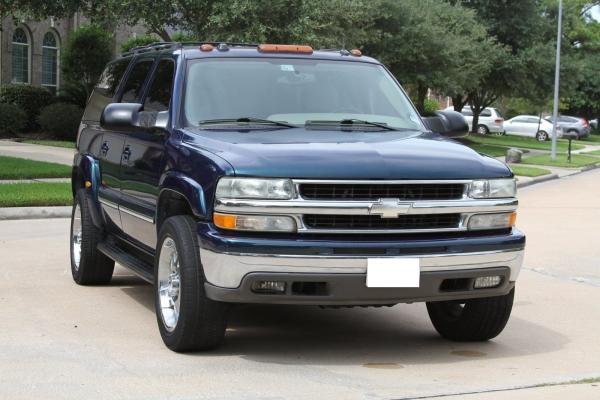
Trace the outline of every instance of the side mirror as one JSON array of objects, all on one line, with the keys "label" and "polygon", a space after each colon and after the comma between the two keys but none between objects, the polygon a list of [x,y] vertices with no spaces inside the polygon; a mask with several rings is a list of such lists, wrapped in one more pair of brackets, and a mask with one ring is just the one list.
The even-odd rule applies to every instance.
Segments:
[{"label": "side mirror", "polygon": [[454,138],[468,136],[468,125],[463,115],[458,112],[450,110],[435,111],[436,116],[426,117],[422,118],[427,128],[434,132],[444,135],[444,136]]},{"label": "side mirror", "polygon": [[136,103],[110,103],[104,109],[101,116],[100,124],[103,128],[113,130],[131,130],[143,128],[148,129],[157,129],[162,130],[166,129],[169,115],[168,111],[157,112],[155,111],[142,111],[142,104]]},{"label": "side mirror", "polygon": [[104,128],[112,130],[131,130],[137,126],[139,114],[142,107],[142,105],[138,103],[110,103],[103,110],[100,121],[100,125]]}]

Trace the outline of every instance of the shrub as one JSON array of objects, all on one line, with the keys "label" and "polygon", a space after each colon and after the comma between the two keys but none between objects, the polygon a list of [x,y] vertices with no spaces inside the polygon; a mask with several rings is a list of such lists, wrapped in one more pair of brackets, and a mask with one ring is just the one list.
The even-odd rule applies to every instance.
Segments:
[{"label": "shrub", "polygon": [[39,118],[39,122],[43,130],[47,133],[58,139],[75,140],[83,112],[81,108],[73,104],[65,103],[55,103],[44,108],[41,112]]},{"label": "shrub", "polygon": [[161,40],[155,36],[151,35],[146,36],[132,37],[127,40],[121,44],[121,51],[126,52],[136,47],[140,46],[144,46],[152,43],[161,42]]},{"label": "shrub", "polygon": [[195,35],[188,33],[181,32],[177,32],[172,35],[171,36],[171,41],[174,42],[196,42],[200,41]]},{"label": "shrub", "polygon": [[87,96],[89,95],[100,76],[105,66],[112,59],[112,43],[111,36],[108,32],[97,26],[90,25],[83,26],[71,33],[64,48],[63,52],[61,65],[63,74],[63,81],[72,83],[76,82],[82,84],[86,89]]},{"label": "shrub", "polygon": [[18,133],[22,131],[25,126],[27,119],[25,112],[18,105],[7,103],[0,103],[0,137],[14,137]]},{"label": "shrub", "polygon": [[423,115],[426,116],[431,116],[435,115],[435,111],[439,110],[439,104],[437,101],[430,99],[425,99],[424,104],[424,110]]},{"label": "shrub", "polygon": [[51,103],[53,96],[46,88],[24,84],[9,84],[3,86],[0,90],[0,102],[13,104],[19,107],[25,112],[26,118],[24,129],[30,131],[37,130],[39,127],[37,123],[37,118],[40,114],[40,110]]}]

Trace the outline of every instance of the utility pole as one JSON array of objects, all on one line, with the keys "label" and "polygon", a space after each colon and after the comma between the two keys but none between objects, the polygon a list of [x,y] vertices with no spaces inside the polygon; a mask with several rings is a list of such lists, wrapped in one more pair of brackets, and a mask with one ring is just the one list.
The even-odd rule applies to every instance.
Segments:
[{"label": "utility pole", "polygon": [[562,19],[563,1],[559,0],[558,23],[557,40],[556,59],[555,72],[554,93],[553,116],[552,142],[551,151],[551,158],[553,161],[556,160],[557,139],[557,120],[558,116],[559,94],[560,72],[561,37],[562,35]]}]

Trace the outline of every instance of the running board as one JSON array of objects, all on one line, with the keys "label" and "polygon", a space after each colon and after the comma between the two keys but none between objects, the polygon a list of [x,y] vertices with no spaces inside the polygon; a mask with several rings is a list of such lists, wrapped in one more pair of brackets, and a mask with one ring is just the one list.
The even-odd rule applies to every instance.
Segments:
[{"label": "running board", "polygon": [[102,242],[97,245],[97,249],[104,254],[118,263],[130,270],[141,278],[150,283],[154,283],[153,267],[149,264],[131,255],[109,240]]}]

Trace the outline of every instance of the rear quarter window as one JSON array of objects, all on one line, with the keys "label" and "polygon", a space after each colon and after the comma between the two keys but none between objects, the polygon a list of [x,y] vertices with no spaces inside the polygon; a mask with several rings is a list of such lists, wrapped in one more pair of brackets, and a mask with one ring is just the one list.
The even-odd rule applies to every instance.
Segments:
[{"label": "rear quarter window", "polygon": [[127,58],[125,59],[120,59],[112,62],[107,65],[93,91],[86,108],[83,119],[89,121],[99,121],[102,112],[106,105],[112,102],[123,76],[129,65],[131,58]]}]

